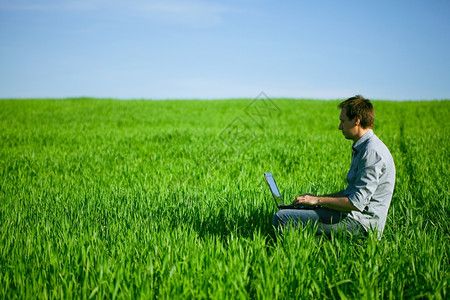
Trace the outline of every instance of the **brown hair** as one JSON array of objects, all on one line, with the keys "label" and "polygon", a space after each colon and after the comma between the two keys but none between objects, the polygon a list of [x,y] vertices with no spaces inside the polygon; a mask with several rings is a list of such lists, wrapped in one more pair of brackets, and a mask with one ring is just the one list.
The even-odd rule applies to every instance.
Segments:
[{"label": "brown hair", "polygon": [[363,129],[369,128],[373,128],[374,122],[374,109],[372,104],[369,99],[365,99],[362,95],[356,95],[356,96],[349,98],[338,105],[338,108],[342,109],[345,108],[347,117],[351,120],[356,117],[360,120],[360,124]]}]

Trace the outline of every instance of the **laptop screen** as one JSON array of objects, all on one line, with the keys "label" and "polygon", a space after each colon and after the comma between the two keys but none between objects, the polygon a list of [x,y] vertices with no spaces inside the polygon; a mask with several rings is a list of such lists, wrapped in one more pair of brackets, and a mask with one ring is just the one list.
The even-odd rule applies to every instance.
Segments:
[{"label": "laptop screen", "polygon": [[274,198],[277,204],[280,205],[283,203],[280,193],[274,179],[272,174],[270,173],[265,173],[264,175],[271,191]]}]

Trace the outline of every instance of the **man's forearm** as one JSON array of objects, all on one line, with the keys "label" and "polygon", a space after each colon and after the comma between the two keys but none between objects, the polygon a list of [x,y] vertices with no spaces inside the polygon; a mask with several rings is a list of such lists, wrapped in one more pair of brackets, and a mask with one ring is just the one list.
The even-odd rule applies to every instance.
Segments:
[{"label": "man's forearm", "polygon": [[340,211],[359,211],[351,202],[348,197],[344,196],[341,196],[341,194],[337,194],[340,196],[335,196],[335,194],[331,194],[333,195],[318,196],[318,205],[328,208]]},{"label": "man's forearm", "polygon": [[321,197],[344,197],[344,190],[331,194],[328,194],[320,196]]},{"label": "man's forearm", "polygon": [[299,205],[303,204],[310,205],[317,205],[328,208],[340,211],[359,211],[351,202],[347,196],[344,196],[344,191],[340,191],[335,193],[321,196],[317,196],[309,194],[299,196],[293,201],[293,205]]}]

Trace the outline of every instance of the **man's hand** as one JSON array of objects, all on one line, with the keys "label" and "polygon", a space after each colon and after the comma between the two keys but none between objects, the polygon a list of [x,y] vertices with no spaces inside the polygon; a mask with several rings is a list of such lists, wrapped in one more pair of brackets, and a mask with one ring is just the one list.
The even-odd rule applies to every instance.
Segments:
[{"label": "man's hand", "polygon": [[319,197],[316,196],[308,193],[309,194],[304,194],[296,197],[292,204],[295,206],[302,205],[315,206],[319,205]]}]

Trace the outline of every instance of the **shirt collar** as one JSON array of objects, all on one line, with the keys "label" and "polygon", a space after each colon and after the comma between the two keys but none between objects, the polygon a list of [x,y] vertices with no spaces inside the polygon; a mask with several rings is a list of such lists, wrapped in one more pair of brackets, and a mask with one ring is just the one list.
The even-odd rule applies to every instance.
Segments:
[{"label": "shirt collar", "polygon": [[357,152],[361,149],[362,145],[371,137],[374,135],[373,131],[374,130],[370,129],[356,142],[352,145],[352,149]]}]

